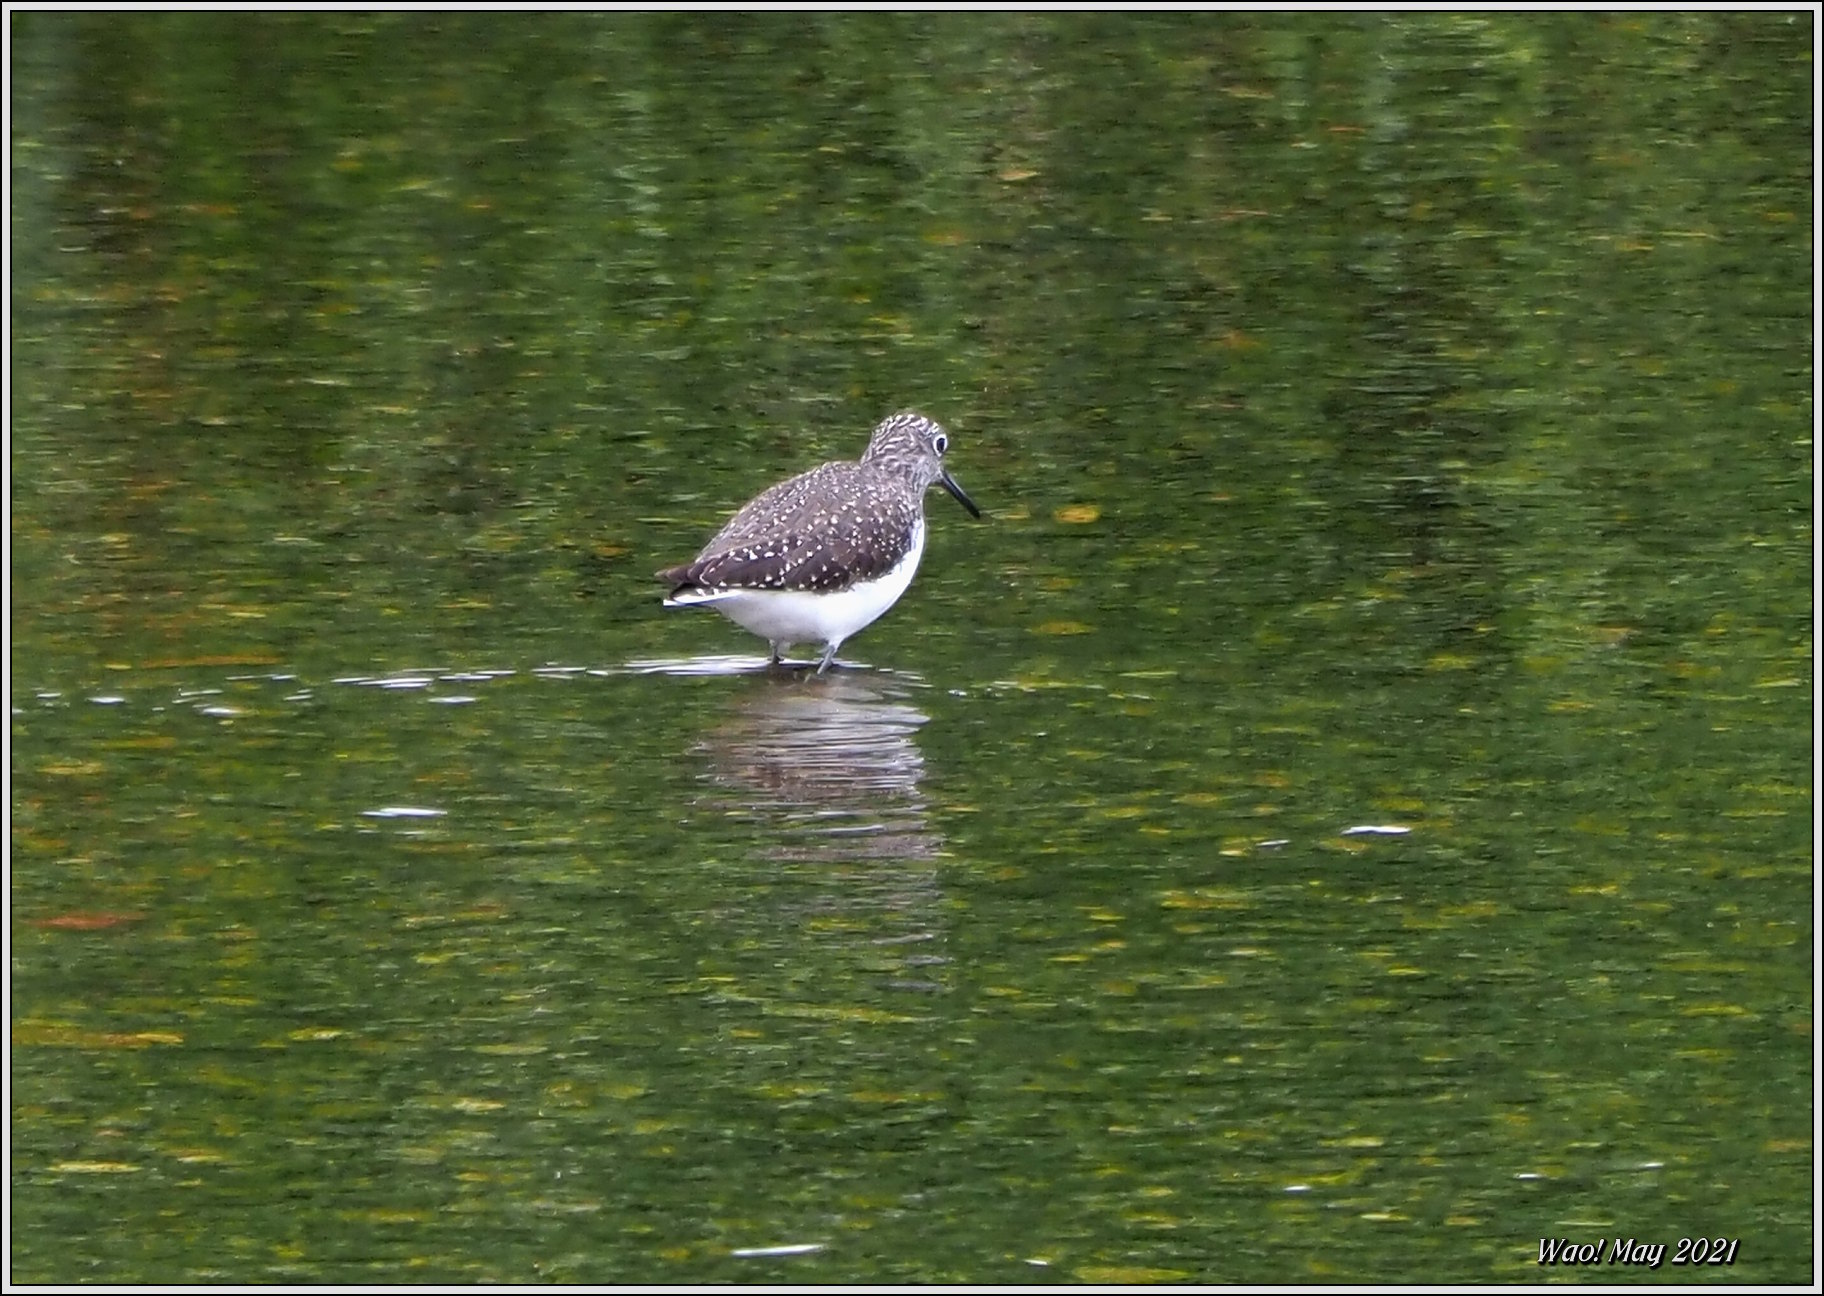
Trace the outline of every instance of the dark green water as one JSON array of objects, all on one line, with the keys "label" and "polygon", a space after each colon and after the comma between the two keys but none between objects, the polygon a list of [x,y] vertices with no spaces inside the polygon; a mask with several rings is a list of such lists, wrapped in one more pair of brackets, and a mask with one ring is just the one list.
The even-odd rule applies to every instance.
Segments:
[{"label": "dark green water", "polygon": [[[15,1282],[1814,1282],[1812,13],[1460,15],[12,15],[11,1276]],[[730,508],[774,479],[861,448],[875,419],[913,405],[944,421],[981,524],[934,493],[925,565],[910,593],[820,680],[728,672],[760,644],[708,613],[663,613],[650,571],[689,556]],[[1539,1265],[1548,1238],[1668,1244],[1661,1267]],[[1737,1241],[1731,1266],[1674,1266],[1674,1246],[1697,1236]]]}]

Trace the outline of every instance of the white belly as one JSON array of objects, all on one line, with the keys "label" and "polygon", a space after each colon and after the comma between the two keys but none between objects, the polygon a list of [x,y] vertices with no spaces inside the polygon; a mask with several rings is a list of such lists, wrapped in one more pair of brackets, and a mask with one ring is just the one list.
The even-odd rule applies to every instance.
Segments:
[{"label": "white belly", "polygon": [[781,647],[796,643],[819,643],[833,651],[840,643],[880,617],[905,593],[917,569],[925,543],[925,525],[921,518],[915,525],[911,546],[900,562],[876,579],[836,592],[816,593],[780,590],[736,589],[690,592],[666,602],[666,606],[710,606],[741,627]]}]

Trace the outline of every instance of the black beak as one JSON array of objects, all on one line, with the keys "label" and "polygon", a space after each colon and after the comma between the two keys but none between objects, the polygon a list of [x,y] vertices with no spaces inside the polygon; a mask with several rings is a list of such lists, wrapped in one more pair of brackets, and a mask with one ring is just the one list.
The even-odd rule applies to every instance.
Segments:
[{"label": "black beak", "polygon": [[978,520],[981,516],[981,511],[947,471],[940,471],[939,480],[946,490],[950,494]]}]

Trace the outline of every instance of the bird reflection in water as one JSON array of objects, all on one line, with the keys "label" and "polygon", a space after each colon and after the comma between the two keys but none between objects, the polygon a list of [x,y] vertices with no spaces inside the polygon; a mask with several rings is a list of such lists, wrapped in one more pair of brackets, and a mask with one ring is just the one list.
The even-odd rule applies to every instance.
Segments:
[{"label": "bird reflection in water", "polygon": [[898,948],[896,988],[935,990],[931,970],[946,961],[936,951],[939,891],[936,861],[942,843],[927,823],[920,785],[925,765],[914,736],[929,717],[905,700],[907,685],[876,672],[864,678],[849,673],[813,679],[753,677],[754,688],[734,703],[734,710],[696,748],[708,763],[707,779],[716,790],[708,803],[753,826],[755,857],[783,870],[780,882],[796,883],[797,905],[813,927],[849,932],[882,949]]}]

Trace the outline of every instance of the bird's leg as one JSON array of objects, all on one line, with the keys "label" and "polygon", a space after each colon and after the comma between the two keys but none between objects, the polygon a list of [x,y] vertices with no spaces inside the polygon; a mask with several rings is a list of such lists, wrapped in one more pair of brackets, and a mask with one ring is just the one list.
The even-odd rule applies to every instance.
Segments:
[{"label": "bird's leg", "polygon": [[838,642],[831,642],[827,646],[816,672],[819,676],[830,666],[835,656],[838,646]]}]

